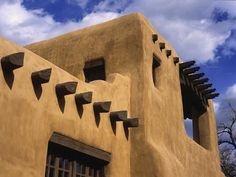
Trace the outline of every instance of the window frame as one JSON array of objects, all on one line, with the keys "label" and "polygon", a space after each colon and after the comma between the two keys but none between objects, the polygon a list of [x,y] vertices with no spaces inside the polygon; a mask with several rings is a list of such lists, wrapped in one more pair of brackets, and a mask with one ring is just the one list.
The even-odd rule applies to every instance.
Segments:
[{"label": "window frame", "polygon": [[[46,162],[45,177],[105,177],[104,167],[110,162],[111,158],[111,154],[110,153],[93,147],[85,144],[73,139],[58,133],[53,133],[49,141],[48,145],[47,160]],[[76,168],[79,167],[79,170]]]},{"label": "window frame", "polygon": [[[105,82],[106,78],[106,71],[105,62],[104,58],[100,57],[101,58],[97,58],[90,60],[86,61],[84,65],[83,71],[85,79],[85,82],[89,82],[97,80],[104,80]],[[97,73],[90,73],[92,72],[99,72]]]}]

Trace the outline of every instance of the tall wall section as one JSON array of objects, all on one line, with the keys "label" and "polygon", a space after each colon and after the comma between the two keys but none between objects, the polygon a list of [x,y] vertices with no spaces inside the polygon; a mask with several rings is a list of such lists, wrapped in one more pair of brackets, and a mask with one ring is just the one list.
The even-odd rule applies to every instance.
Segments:
[{"label": "tall wall section", "polygon": [[[130,92],[131,82],[129,77],[118,74],[112,74],[108,76],[107,81],[94,82],[89,84],[82,81],[30,51],[24,48],[18,46],[0,37],[0,56],[2,64],[4,57],[21,52],[25,55],[19,55],[23,60],[22,66],[11,70],[10,64],[5,68],[1,67],[0,78],[0,103],[1,107],[0,116],[0,176],[9,177],[15,176],[22,177],[45,177],[45,172],[46,160],[49,140],[54,132],[61,134],[90,146],[112,154],[111,161],[106,168],[105,173],[109,176],[119,177],[122,176],[130,177],[130,140],[125,131],[122,122],[117,122],[115,134],[111,124],[109,113],[115,111],[126,110],[130,117]],[[51,69],[51,74],[49,82],[42,84],[41,96],[37,94],[32,81],[32,73],[40,71],[49,68]],[[75,93],[65,96],[64,105],[59,102],[56,93],[56,85],[72,81],[78,83]],[[89,91],[93,93],[91,104],[87,104],[83,106],[83,113],[79,114],[77,106],[75,102],[75,95]],[[99,124],[95,118],[94,109],[94,102],[111,101],[111,106],[108,113],[100,113]],[[12,65],[16,64],[14,58]]]},{"label": "tall wall section", "polygon": [[[62,36],[30,45],[25,47],[41,56],[62,68],[82,80],[85,80],[83,72],[83,68],[86,61],[102,57],[105,59],[106,73],[108,77],[113,73],[118,73],[130,79],[130,90],[123,93],[130,92],[129,107],[130,105],[130,116],[140,118],[140,127],[130,131],[130,140],[131,144],[130,155],[130,173],[132,177],[156,176],[165,177],[177,176],[182,177],[217,176],[221,177],[220,167],[218,153],[214,111],[210,100],[206,112],[200,116],[199,122],[201,142],[198,144],[188,137],[185,131],[183,121],[183,109],[179,73],[179,65],[172,62],[177,55],[172,47],[158,34],[158,41],[153,41],[152,35],[157,33],[155,30],[143,16],[139,14],[132,14],[109,22],[66,34]],[[160,66],[156,74],[156,82],[154,86],[152,75],[152,68],[153,56],[157,57],[161,61]],[[165,46],[161,51],[160,44],[165,42]],[[171,50],[171,54],[167,57],[167,50]],[[106,83],[103,81],[95,81],[95,83]]]}]

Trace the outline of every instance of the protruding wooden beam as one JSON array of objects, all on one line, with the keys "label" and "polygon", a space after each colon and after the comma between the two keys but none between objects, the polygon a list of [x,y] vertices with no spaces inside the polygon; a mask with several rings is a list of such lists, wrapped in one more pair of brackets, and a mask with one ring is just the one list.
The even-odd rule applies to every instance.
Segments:
[{"label": "protruding wooden beam", "polygon": [[188,80],[193,80],[198,79],[204,76],[206,74],[202,73],[197,73],[199,74],[194,74],[188,75],[186,76],[190,79]]},{"label": "protruding wooden beam", "polygon": [[93,104],[94,110],[96,113],[105,113],[110,111],[111,102],[109,101],[105,101],[107,102],[96,102]]},{"label": "protruding wooden beam", "polygon": [[112,121],[126,121],[127,119],[127,111],[115,111],[117,112],[112,112],[110,113],[110,117]]},{"label": "protruding wooden beam", "polygon": [[56,91],[57,95],[63,96],[71,94],[74,94],[76,91],[77,86],[77,82],[71,81],[73,82],[67,82],[59,84],[56,85]]},{"label": "protruding wooden beam", "polygon": [[211,84],[200,84],[202,85],[197,85],[196,87],[199,91],[207,89],[213,85]]},{"label": "protruding wooden beam", "polygon": [[191,61],[184,62],[179,64],[179,68],[183,70],[184,69],[188,68],[195,64],[195,61],[193,60]]},{"label": "protruding wooden beam", "polygon": [[32,73],[31,77],[33,82],[36,83],[41,84],[49,82],[51,74],[51,70],[53,69],[50,68],[48,69],[46,69],[38,71]]},{"label": "protruding wooden beam", "polygon": [[172,51],[170,50],[166,50],[166,55],[167,57],[171,56]]},{"label": "protruding wooden beam", "polygon": [[216,91],[216,89],[206,89],[208,90],[204,90],[201,92],[204,96],[205,95],[212,93]]},{"label": "protruding wooden beam", "polygon": [[161,42],[159,44],[160,51],[161,50],[165,49],[165,43]]},{"label": "protruding wooden beam", "polygon": [[128,120],[124,121],[124,126],[128,128],[130,127],[131,128],[140,126],[139,125],[139,119],[137,118],[129,118],[131,119],[126,119]]},{"label": "protruding wooden beam", "polygon": [[174,57],[173,60],[174,64],[180,63],[179,62],[179,57]]},{"label": "protruding wooden beam", "polygon": [[15,69],[19,68],[23,66],[24,58],[24,53],[22,52],[18,52],[20,53],[16,53],[3,57],[1,60],[2,65],[4,69],[14,70]]},{"label": "protruding wooden beam", "polygon": [[208,99],[214,99],[214,98],[219,96],[219,93],[215,93],[211,94],[207,94],[205,97]]},{"label": "protruding wooden beam", "polygon": [[152,40],[154,44],[158,39],[158,35],[156,34],[152,34]]},{"label": "protruding wooden beam", "polygon": [[82,105],[85,104],[90,104],[92,101],[92,92],[83,92],[85,93],[76,94],[75,97],[76,104]]},{"label": "protruding wooden beam", "polygon": [[187,75],[188,74],[192,74],[199,70],[201,68],[199,67],[195,67],[191,68],[188,68],[183,71],[183,73]]},{"label": "protruding wooden beam", "polygon": [[202,79],[194,80],[193,83],[194,86],[202,84],[204,84],[204,83],[209,81],[209,79],[208,78],[204,78]]},{"label": "protruding wooden beam", "polygon": [[[68,136],[67,136],[54,132],[51,137],[49,141],[56,144],[69,149],[75,152],[79,152],[87,155],[94,158],[99,159],[100,164],[106,164],[110,162],[111,160],[111,153],[105,151],[92,146],[90,146]],[[64,175],[64,177],[69,177],[66,175]],[[62,175],[57,175],[60,176]],[[79,176],[81,175],[76,175]],[[94,176],[93,174],[92,176]],[[97,176],[96,174],[95,176]]]}]

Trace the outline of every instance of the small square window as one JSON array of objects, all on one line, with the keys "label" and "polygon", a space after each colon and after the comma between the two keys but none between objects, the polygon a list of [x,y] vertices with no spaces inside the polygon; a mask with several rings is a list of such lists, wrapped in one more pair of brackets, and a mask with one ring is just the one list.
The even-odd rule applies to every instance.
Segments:
[{"label": "small square window", "polygon": [[106,80],[105,67],[105,62],[103,58],[99,58],[99,59],[92,60],[85,63],[84,69],[83,69],[85,77],[85,82],[90,82],[96,80]]}]

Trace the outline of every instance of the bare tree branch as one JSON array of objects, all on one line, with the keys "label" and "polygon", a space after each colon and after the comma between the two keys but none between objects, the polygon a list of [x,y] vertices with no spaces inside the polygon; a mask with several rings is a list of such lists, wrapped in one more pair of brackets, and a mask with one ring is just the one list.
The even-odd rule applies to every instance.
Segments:
[{"label": "bare tree branch", "polygon": [[236,144],[230,141],[224,140],[222,141],[218,141],[218,145],[225,144],[225,143],[231,145],[235,148],[236,148]]},{"label": "bare tree branch", "polygon": [[[221,166],[222,170],[226,176],[227,177],[236,177],[236,165],[232,159],[231,153],[232,154],[236,149],[236,138],[234,135],[234,128],[236,128],[236,109],[234,109],[231,103],[228,103],[228,105],[233,114],[230,116],[232,116],[228,123],[220,123],[218,127],[218,133],[217,131],[218,137],[218,144],[220,148]],[[223,144],[227,146],[221,146],[219,145],[224,145]],[[227,137],[223,135],[228,135]]]}]

